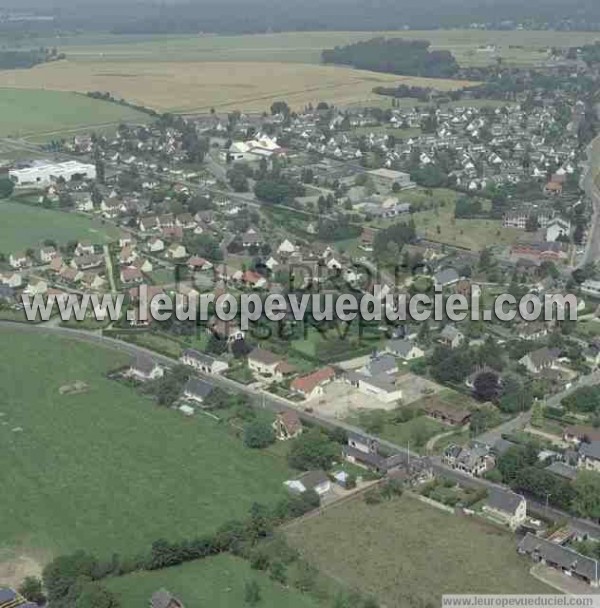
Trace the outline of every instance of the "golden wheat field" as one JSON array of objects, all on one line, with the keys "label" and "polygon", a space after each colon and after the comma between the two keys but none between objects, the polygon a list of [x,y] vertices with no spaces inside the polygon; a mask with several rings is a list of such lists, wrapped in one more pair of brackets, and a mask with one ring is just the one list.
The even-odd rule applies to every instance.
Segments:
[{"label": "golden wheat field", "polygon": [[433,86],[442,90],[452,90],[466,85],[464,81],[404,77],[357,70],[342,67],[278,62],[138,62],[132,63],[116,61],[80,62],[66,60],[37,66],[28,70],[0,71],[0,87],[86,92],[91,91],[107,91],[115,96],[161,111],[188,112],[208,109],[258,111],[266,110],[275,99],[285,99],[291,107],[301,108],[310,102],[326,101],[340,106],[374,99],[373,86],[403,84]]}]

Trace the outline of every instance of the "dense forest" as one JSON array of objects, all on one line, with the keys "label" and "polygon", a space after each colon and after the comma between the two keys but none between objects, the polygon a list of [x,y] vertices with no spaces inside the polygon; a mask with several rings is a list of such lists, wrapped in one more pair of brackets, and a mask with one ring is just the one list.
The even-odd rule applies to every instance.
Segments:
[{"label": "dense forest", "polygon": [[454,76],[459,71],[459,66],[454,57],[449,51],[429,51],[430,42],[423,40],[406,40],[399,38],[388,39],[382,37],[322,51],[322,59],[324,63],[348,65],[360,69],[397,74],[430,77],[448,78]]},{"label": "dense forest", "polygon": [[9,69],[27,69],[39,64],[64,58],[66,55],[57,53],[56,49],[51,50],[45,49],[39,49],[35,50],[25,50],[21,51],[11,50],[0,50],[0,69],[4,70]]}]

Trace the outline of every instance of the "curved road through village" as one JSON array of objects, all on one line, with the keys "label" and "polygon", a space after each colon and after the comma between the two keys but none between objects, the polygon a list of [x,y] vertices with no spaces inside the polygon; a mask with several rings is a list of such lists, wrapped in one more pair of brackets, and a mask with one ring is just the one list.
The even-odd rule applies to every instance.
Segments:
[{"label": "curved road through village", "polygon": [[[237,393],[243,393],[250,397],[255,407],[265,407],[275,411],[294,410],[304,421],[327,428],[340,428],[348,432],[354,432],[369,437],[363,430],[343,422],[300,410],[288,401],[275,395],[259,391],[224,377],[196,372],[199,377],[220,388]],[[0,320],[0,330],[4,329],[27,332],[46,332],[72,339],[86,342],[107,348],[111,348],[134,357],[142,355],[150,356],[162,365],[173,366],[176,361],[149,349],[104,336],[99,333],[42,324],[38,325]],[[567,520],[579,530],[593,537],[600,538],[600,525],[588,520],[575,518],[567,513],[532,500],[528,499],[529,509],[539,515],[545,515],[556,520]],[[467,486],[486,489],[503,487],[483,479],[468,476],[445,466],[438,457],[431,459],[435,472]],[[419,455],[393,443],[371,436],[383,446],[398,453],[402,453],[414,458],[419,458]]]}]

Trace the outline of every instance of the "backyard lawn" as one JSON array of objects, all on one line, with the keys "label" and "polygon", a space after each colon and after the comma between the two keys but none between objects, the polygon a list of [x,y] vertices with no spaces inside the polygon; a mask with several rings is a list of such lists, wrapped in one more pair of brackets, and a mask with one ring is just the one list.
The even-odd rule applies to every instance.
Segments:
[{"label": "backyard lawn", "polygon": [[370,506],[360,498],[332,508],[320,516],[294,524],[287,529],[288,538],[304,556],[333,578],[377,596],[383,606],[437,606],[443,593],[551,593],[550,589],[529,575],[530,562],[516,553],[516,540],[506,532],[480,521],[443,512],[408,496]]},{"label": "backyard lawn", "polygon": [[[244,517],[254,502],[271,503],[284,495],[283,481],[290,475],[285,462],[268,454],[246,449],[225,427],[203,415],[192,419],[156,405],[127,386],[104,377],[106,372],[127,363],[127,357],[114,351],[44,333],[28,333],[1,329],[0,334],[0,382],[3,387],[0,415],[0,487],[11,489],[3,492],[0,525],[0,553],[11,551],[20,555],[44,555],[44,560],[56,554],[83,548],[102,557],[116,552],[126,556],[143,551],[156,539],[176,540],[211,532],[226,520]],[[59,388],[78,380],[87,383],[90,388],[84,394],[60,395]]]},{"label": "backyard lawn", "polygon": [[293,589],[286,588],[271,580],[265,573],[252,569],[247,561],[228,555],[222,555],[159,571],[138,573],[105,581],[107,587],[117,595],[123,607],[132,608],[146,608],[153,593],[162,588],[166,588],[183,602],[186,607],[232,608],[245,606],[244,597],[245,584],[250,581],[255,581],[259,586],[261,599],[258,605],[266,607],[307,608],[315,608],[319,605],[316,600]]}]

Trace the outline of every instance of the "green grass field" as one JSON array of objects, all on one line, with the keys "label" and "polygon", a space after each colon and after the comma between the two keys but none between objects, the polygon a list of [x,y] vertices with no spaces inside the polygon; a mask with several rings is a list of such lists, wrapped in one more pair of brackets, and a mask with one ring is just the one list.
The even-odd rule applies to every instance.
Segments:
[{"label": "green grass field", "polygon": [[117,124],[122,121],[137,122],[148,122],[148,115],[129,108],[105,101],[95,100],[79,94],[55,91],[0,88],[0,137],[9,137],[18,138],[29,137],[38,140],[65,137],[75,135],[77,131],[100,129]]},{"label": "green grass field", "polygon": [[[284,461],[270,454],[248,450],[227,428],[204,415],[189,419],[169,409],[159,407],[129,387],[104,377],[105,372],[126,363],[128,358],[112,350],[43,333],[28,333],[4,329],[0,331],[0,384],[4,387],[0,408],[0,485],[3,489],[0,525],[0,548],[17,554],[49,556],[82,548],[99,555],[135,555],[160,537],[174,540],[209,533],[225,521],[245,516],[253,502],[270,503],[285,494],[282,482],[291,475]],[[59,387],[79,380],[89,384],[89,392],[78,395],[59,395]]]},{"label": "green grass field", "polygon": [[383,606],[420,606],[439,605],[440,596],[445,593],[550,593],[550,589],[529,575],[530,562],[517,554],[515,538],[507,533],[480,521],[446,513],[407,496],[375,505],[368,505],[360,498],[328,510],[324,515],[292,525],[287,530],[288,537],[304,556],[333,578],[377,596]]},{"label": "green grass field", "polygon": [[65,244],[71,240],[84,239],[99,244],[108,242],[118,235],[118,231],[114,226],[97,221],[81,215],[56,211],[5,200],[0,200],[0,251],[6,254],[40,246],[45,239],[53,239],[59,244]]},{"label": "green grass field", "polygon": [[509,31],[449,30],[427,31],[357,32],[299,32],[230,36],[204,35],[192,36],[104,35],[87,35],[71,36],[46,41],[46,46],[57,46],[66,52],[69,59],[79,61],[97,60],[118,61],[265,61],[308,63],[319,63],[322,49],[369,39],[375,36],[401,37],[408,39],[423,39],[431,41],[433,49],[451,50],[462,65],[485,65],[494,63],[497,54],[483,51],[482,47],[494,45],[505,63],[516,65],[534,65],[545,59],[545,51],[550,47],[567,47],[593,42],[599,37],[595,32]]},{"label": "green grass field", "polygon": [[316,600],[295,590],[284,587],[270,580],[266,574],[252,569],[247,561],[226,554],[160,571],[139,573],[108,580],[105,585],[116,594],[121,601],[121,605],[128,608],[146,608],[152,594],[163,587],[178,597],[185,605],[190,607],[235,608],[244,606],[244,591],[245,583],[253,580],[258,583],[261,594],[261,600],[258,605],[266,607],[305,608],[315,608],[319,605]]}]

